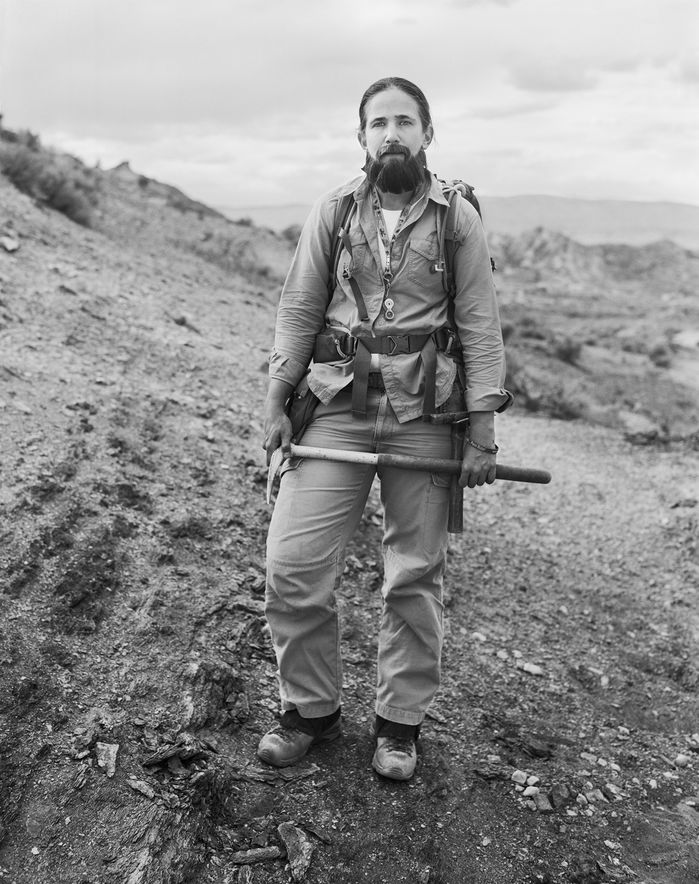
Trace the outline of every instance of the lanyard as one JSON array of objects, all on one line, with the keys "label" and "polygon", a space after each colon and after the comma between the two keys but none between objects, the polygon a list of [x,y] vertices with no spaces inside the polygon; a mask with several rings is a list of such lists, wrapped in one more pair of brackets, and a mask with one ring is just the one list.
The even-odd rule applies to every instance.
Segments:
[{"label": "lanyard", "polygon": [[376,189],[372,187],[372,202],[378,231],[384,250],[386,263],[383,271],[384,291],[383,307],[385,319],[392,320],[395,316],[393,309],[395,302],[392,298],[388,297],[389,288],[393,279],[393,274],[391,270],[391,252],[393,244],[405,223],[412,207],[409,202],[402,211],[392,235],[389,239],[384,222],[381,205]]}]

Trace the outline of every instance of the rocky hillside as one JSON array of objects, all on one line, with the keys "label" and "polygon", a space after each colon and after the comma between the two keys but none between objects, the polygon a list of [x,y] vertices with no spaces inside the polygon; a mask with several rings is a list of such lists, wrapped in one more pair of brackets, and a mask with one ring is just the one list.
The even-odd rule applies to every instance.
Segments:
[{"label": "rocky hillside", "polygon": [[692,436],[699,428],[699,303],[699,255],[666,241],[640,247],[617,245],[583,246],[558,233],[538,229],[516,236],[492,236],[490,246],[499,269],[496,277],[510,357],[510,384],[520,395],[520,405],[564,418],[579,418],[620,428],[640,442]]},{"label": "rocky hillside", "polygon": [[[497,420],[502,462],[551,470],[550,487],[499,483],[466,496],[466,533],[450,541],[446,586],[443,684],[421,734],[417,776],[409,785],[383,781],[370,770],[373,673],[381,600],[381,501],[374,490],[349,553],[339,598],[345,663],[344,738],[282,772],[257,762],[254,746],[277,714],[275,662],[263,616],[265,534],[268,522],[260,416],[276,295],[291,250],[284,238],[236,223],[127,168],[88,171],[69,158],[51,157],[51,177],[30,197],[0,175],[0,770],[0,881],[4,884],[358,884],[607,884],[691,884],[699,879],[699,673],[696,663],[699,465],[696,447],[696,375],[682,374],[696,356],[696,288],[692,255],[662,265],[663,246],[636,276],[543,230],[497,245],[498,284],[519,406]],[[78,207],[80,224],[63,214]],[[624,261],[649,259],[634,251]]]}]

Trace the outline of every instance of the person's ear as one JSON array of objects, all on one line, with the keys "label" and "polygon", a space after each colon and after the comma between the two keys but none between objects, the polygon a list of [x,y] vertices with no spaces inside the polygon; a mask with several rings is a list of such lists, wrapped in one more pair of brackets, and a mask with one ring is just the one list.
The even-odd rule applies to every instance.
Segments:
[{"label": "person's ear", "polygon": [[433,128],[430,124],[425,131],[425,134],[423,140],[423,148],[427,148],[431,143],[433,139],[434,131],[433,133]]},{"label": "person's ear", "polygon": [[363,129],[357,129],[357,137],[360,145],[365,151],[367,148],[367,144],[365,135]]}]

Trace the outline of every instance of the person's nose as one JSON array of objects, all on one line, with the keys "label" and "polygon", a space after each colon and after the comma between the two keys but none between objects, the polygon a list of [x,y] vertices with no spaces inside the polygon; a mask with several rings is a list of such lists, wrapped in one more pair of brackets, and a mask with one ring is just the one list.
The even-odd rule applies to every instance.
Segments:
[{"label": "person's nose", "polygon": [[385,143],[398,143],[399,141],[398,129],[394,124],[389,124],[386,131],[385,138]]}]

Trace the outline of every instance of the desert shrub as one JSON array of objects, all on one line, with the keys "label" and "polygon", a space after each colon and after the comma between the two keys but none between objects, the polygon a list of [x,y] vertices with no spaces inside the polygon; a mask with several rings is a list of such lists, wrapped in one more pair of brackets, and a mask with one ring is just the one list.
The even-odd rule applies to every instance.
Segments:
[{"label": "desert shrub", "polygon": [[39,198],[39,183],[44,170],[44,164],[39,154],[20,145],[0,147],[0,168],[5,175],[17,189],[35,198]]},{"label": "desert shrub", "polygon": [[672,363],[672,357],[673,355],[670,346],[665,343],[657,343],[649,350],[648,355],[650,359],[656,367],[663,368],[669,368]]},{"label": "desert shrub", "polygon": [[149,186],[150,180],[147,176],[139,175],[137,182],[140,189],[145,189]]},{"label": "desert shrub", "polygon": [[96,200],[95,184],[88,174],[79,168],[69,169],[60,165],[51,153],[38,149],[38,138],[32,136],[35,141],[8,143],[0,144],[0,169],[17,189],[85,227],[91,224],[92,208]]},{"label": "desert shrub", "polygon": [[297,243],[303,226],[299,224],[292,224],[281,231],[281,236],[293,245]]},{"label": "desert shrub", "polygon": [[555,342],[554,347],[554,354],[558,359],[571,365],[577,365],[582,351],[582,342],[566,337]]},{"label": "desert shrub", "polygon": [[523,337],[539,340],[546,340],[547,336],[547,330],[542,327],[540,320],[532,316],[524,316],[519,318],[516,323],[516,331]]},{"label": "desert shrub", "polygon": [[248,217],[243,217],[233,221],[237,225],[247,227],[253,227],[253,222],[252,218]]}]

